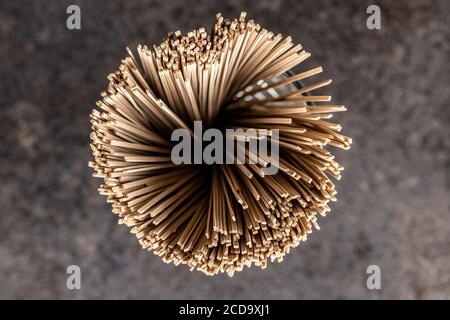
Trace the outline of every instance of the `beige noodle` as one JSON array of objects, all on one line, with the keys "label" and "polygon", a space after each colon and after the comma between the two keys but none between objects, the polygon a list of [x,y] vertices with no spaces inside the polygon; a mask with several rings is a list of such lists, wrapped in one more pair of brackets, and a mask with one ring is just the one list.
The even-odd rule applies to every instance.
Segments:
[{"label": "beige noodle", "polygon": [[[339,133],[341,126],[328,121],[333,113],[347,110],[344,106],[329,104],[331,97],[310,93],[330,84],[331,80],[320,81],[298,88],[292,84],[300,80],[308,82],[309,78],[322,72],[321,66],[286,77],[288,72],[310,56],[300,45],[293,45],[291,38],[273,34],[252,20],[246,21],[244,12],[238,19],[224,19],[219,13],[210,35],[202,27],[183,36],[180,32],[170,33],[160,46],[138,46],[135,56],[128,48],[129,56],[123,59],[118,71],[109,75],[109,85],[91,114],[92,130],[91,136],[94,160],[88,164],[95,170],[94,176],[105,179],[98,191],[105,195],[120,223],[129,226],[143,247],[151,250],[166,262],[186,265],[210,275],[225,271],[230,275],[252,264],[265,268],[268,259],[281,261],[291,248],[306,240],[313,227],[318,229],[317,214],[324,216],[329,210],[328,201],[335,201],[336,189],[329,176],[340,180],[342,168],[324,147],[328,145],[345,149],[350,147],[351,139]],[[201,120],[210,128],[220,123],[220,128],[267,129],[279,129],[280,169],[276,175],[264,176],[261,169],[268,165],[269,159],[247,152],[245,158],[256,157],[256,164],[193,165],[174,165],[171,160],[171,132],[178,128],[192,129],[194,120]],[[236,135],[236,139],[247,141],[251,139]]]}]

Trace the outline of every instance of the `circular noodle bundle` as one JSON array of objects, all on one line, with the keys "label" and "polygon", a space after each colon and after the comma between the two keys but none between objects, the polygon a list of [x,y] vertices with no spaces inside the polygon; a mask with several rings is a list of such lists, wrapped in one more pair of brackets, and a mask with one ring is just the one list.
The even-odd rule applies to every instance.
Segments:
[{"label": "circular noodle bundle", "polygon": [[[324,216],[329,209],[328,201],[335,201],[335,187],[328,176],[338,179],[343,168],[323,146],[329,145],[345,149],[350,147],[351,139],[340,134],[341,126],[327,121],[333,112],[346,111],[344,106],[328,104],[330,96],[315,95],[309,92],[330,84],[331,79],[300,87],[295,84],[321,72],[320,67],[289,76],[288,72],[310,56],[300,45],[294,45],[290,37],[275,35],[252,20],[245,21],[245,12],[237,19],[224,19],[219,12],[210,35],[202,27],[183,36],[180,32],[170,33],[158,47],[137,46],[137,59],[127,47],[129,57],[123,59],[118,71],[108,76],[109,85],[91,114],[92,131],[91,136],[94,161],[88,164],[95,169],[94,176],[105,179],[98,191],[105,195],[120,223],[131,227],[143,248],[151,250],[166,262],[181,263],[210,275],[226,271],[230,276],[253,263],[265,269],[268,259],[282,261],[284,255],[307,238],[313,226],[318,229],[316,214]],[[268,130],[279,129],[279,171],[274,175],[264,175],[262,168],[267,167],[270,160],[257,155],[257,164],[175,165],[171,159],[171,133],[178,128],[192,129],[195,120],[201,120],[207,128],[251,128]]]}]

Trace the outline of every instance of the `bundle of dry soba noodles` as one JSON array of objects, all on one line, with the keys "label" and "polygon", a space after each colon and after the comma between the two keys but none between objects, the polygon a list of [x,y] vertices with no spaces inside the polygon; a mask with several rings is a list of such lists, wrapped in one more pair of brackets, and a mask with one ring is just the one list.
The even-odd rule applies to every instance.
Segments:
[{"label": "bundle of dry soba noodles", "polygon": [[[335,187],[329,177],[339,178],[343,168],[324,147],[328,145],[345,149],[350,147],[351,139],[340,134],[341,125],[327,121],[333,113],[346,110],[344,106],[329,104],[331,96],[315,95],[311,91],[328,85],[331,80],[310,83],[308,78],[321,72],[320,67],[289,76],[288,72],[310,56],[300,45],[294,45],[291,38],[273,34],[252,20],[246,21],[243,12],[238,19],[225,19],[218,13],[211,34],[200,28],[182,36],[179,31],[172,33],[157,47],[139,46],[135,55],[128,49],[129,57],[123,59],[118,71],[108,76],[110,84],[91,114],[92,130],[91,136],[94,159],[89,165],[96,170],[94,176],[105,179],[98,191],[106,196],[120,222],[131,227],[143,248],[151,250],[166,262],[181,263],[210,275],[225,271],[230,275],[253,263],[264,268],[268,259],[281,261],[290,249],[306,239],[313,226],[318,229],[316,214],[324,216],[329,209],[328,201],[335,201]],[[270,165],[267,157],[246,153],[247,158],[252,156],[257,163],[200,165],[196,164],[174,164],[170,155],[175,142],[171,141],[171,133],[180,127],[191,131],[195,120],[202,120],[205,127],[218,129],[239,128],[267,129],[269,141],[271,130],[279,129],[279,153],[278,172],[274,175],[265,175],[262,169]],[[307,85],[298,86],[298,80]]]}]

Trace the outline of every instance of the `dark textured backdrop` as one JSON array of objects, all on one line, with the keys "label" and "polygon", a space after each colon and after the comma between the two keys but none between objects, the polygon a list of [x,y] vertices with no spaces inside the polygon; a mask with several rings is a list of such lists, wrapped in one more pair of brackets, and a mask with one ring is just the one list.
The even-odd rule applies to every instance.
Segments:
[{"label": "dark textured backdrop", "polygon": [[[449,29],[450,1],[276,1],[272,0],[219,2],[209,0],[185,1],[0,1],[0,298],[272,298],[450,298],[450,192]],[[202,274],[163,263],[159,257],[142,250],[124,225],[119,226],[104,198],[97,193],[98,180],[91,177],[89,139],[89,112],[106,84],[106,75],[116,69],[127,45],[159,43],[166,31],[179,29],[186,31],[202,25],[211,25],[218,10],[228,16],[237,16],[241,9],[272,31],[290,35],[312,53],[311,64],[324,66],[325,76],[335,79],[330,90],[335,102],[347,105],[349,111],[338,116],[346,133],[355,142],[350,152],[337,152],[337,158],[346,168],[343,178],[338,184],[338,202],[332,205],[332,213],[320,221],[321,230],[312,234],[308,241],[292,251],[281,264],[270,264],[267,270],[247,269],[231,278],[225,275],[209,278]],[[373,32],[366,28],[366,6],[371,3],[380,4],[382,11],[382,30]],[[66,7],[72,3],[80,5],[82,13],[82,31],[66,30]],[[76,264],[82,268],[82,291],[66,290],[66,266]],[[382,271],[382,291],[371,291],[366,288],[366,266],[378,264]]]}]

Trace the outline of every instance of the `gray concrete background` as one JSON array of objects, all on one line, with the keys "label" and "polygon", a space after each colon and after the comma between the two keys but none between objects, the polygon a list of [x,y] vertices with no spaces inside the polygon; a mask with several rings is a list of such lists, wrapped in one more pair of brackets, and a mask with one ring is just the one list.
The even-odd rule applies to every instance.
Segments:
[{"label": "gray concrete background", "polygon": [[[271,0],[223,2],[200,0],[190,3],[182,1],[52,1],[1,1],[0,9],[0,298],[135,298],[164,299],[187,298],[310,299],[314,298],[399,299],[450,298],[450,199],[449,59],[450,55],[449,32],[450,1],[289,1]],[[312,234],[308,241],[291,252],[281,264],[270,264],[267,270],[247,269],[231,278],[225,275],[209,278],[202,274],[163,263],[159,257],[142,250],[126,227],[116,225],[116,218],[96,189],[100,181],[91,177],[89,140],[89,112],[106,84],[106,75],[116,69],[127,45],[159,43],[166,31],[180,29],[184,31],[213,23],[215,13],[220,11],[227,16],[236,16],[242,10],[272,31],[290,35],[313,54],[309,65],[323,65],[326,76],[334,79],[330,92],[336,102],[347,105],[349,111],[337,117],[354,143],[350,152],[337,152],[337,157],[346,169],[338,187],[338,202],[332,205],[332,213],[320,222],[321,230]],[[80,5],[82,12],[82,31],[67,31],[65,24],[67,6],[72,3]],[[366,28],[366,7],[372,3],[380,4],[382,11],[382,31],[371,31]],[[76,264],[82,268],[82,291],[66,290],[66,266]],[[366,266],[378,264],[382,271],[382,290],[372,292],[366,288]]]}]

